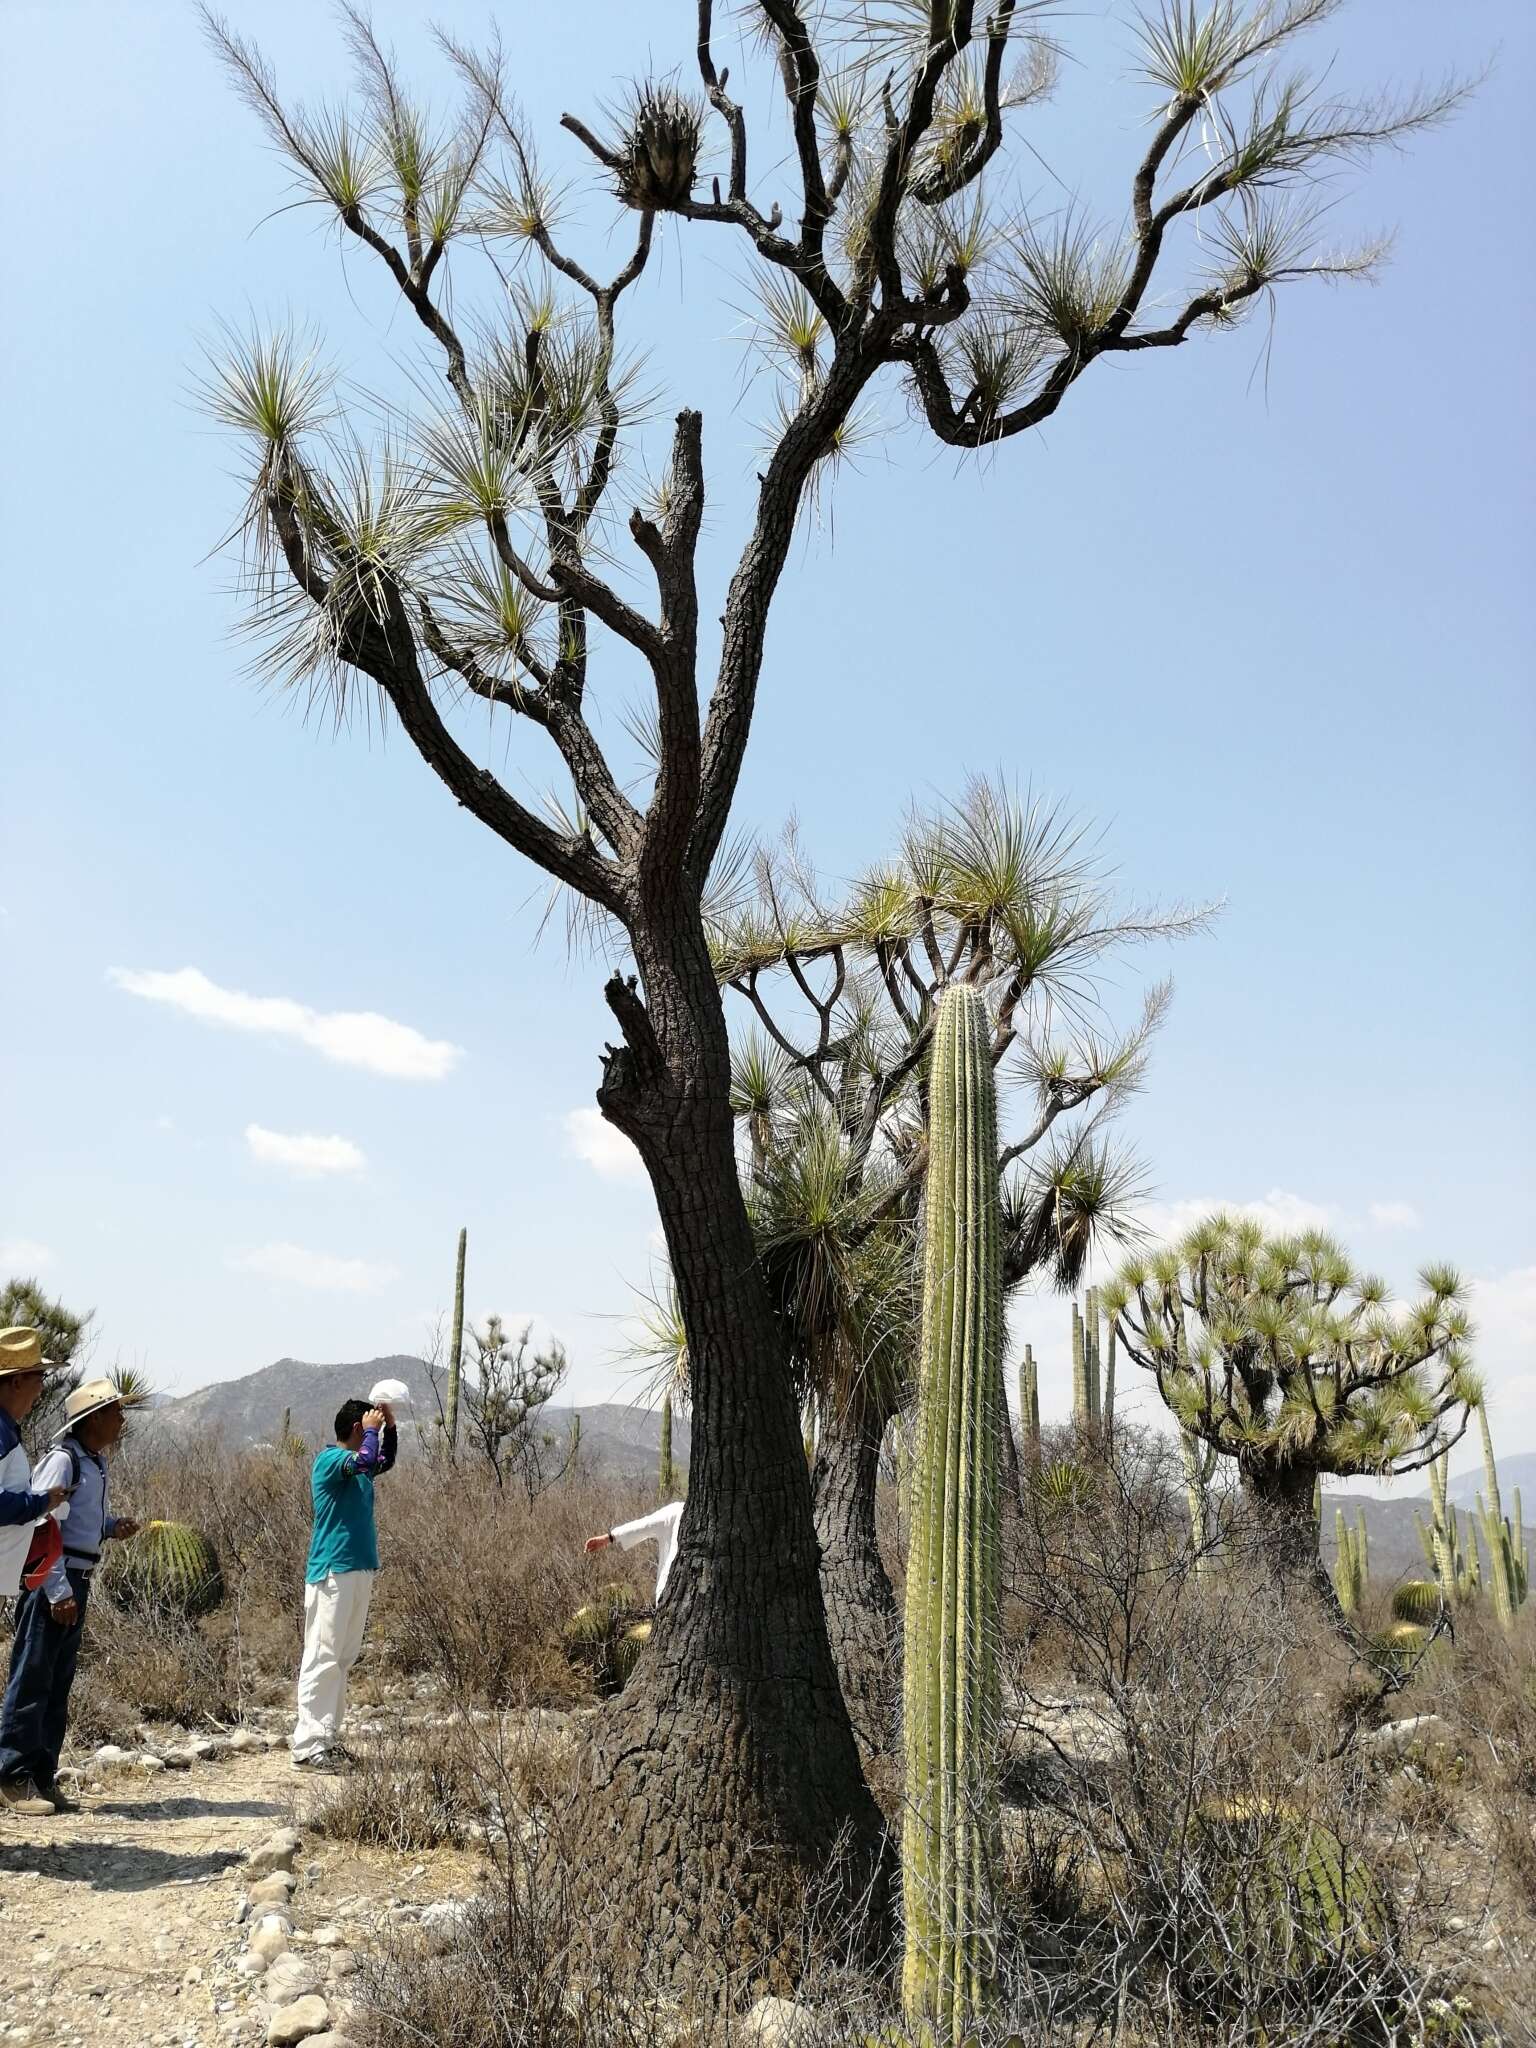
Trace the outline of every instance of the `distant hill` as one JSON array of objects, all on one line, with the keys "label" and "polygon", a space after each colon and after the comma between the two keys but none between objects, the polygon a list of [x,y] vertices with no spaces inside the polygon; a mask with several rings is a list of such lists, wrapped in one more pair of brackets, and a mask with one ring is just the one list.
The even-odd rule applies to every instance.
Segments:
[{"label": "distant hill", "polygon": [[[286,1410],[291,1431],[314,1449],[331,1439],[335,1413],[348,1398],[365,1396],[376,1382],[387,1377],[405,1381],[413,1398],[406,1426],[434,1427],[439,1409],[425,1365],[416,1357],[396,1355],[355,1363],[315,1363],[286,1358],[241,1378],[216,1382],[188,1394],[161,1398],[142,1426],[181,1436],[210,1433],[234,1449],[276,1441]],[[568,1437],[575,1414],[581,1415],[581,1462],[594,1473],[612,1479],[649,1478],[657,1472],[661,1420],[657,1411],[610,1403],[581,1408],[551,1405],[545,1412],[544,1433]],[[688,1462],[690,1440],[687,1418],[679,1414],[674,1420],[673,1457],[680,1466]]]},{"label": "distant hill", "polygon": [[[1527,1453],[1496,1460],[1501,1495],[1505,1498],[1505,1513],[1510,1512],[1509,1498],[1517,1487],[1522,1490],[1523,1501],[1529,1501],[1536,1512],[1536,1453]],[[1485,1491],[1483,1469],[1480,1464],[1451,1478],[1448,1487],[1448,1497],[1460,1504],[1472,1507],[1476,1493]]]}]

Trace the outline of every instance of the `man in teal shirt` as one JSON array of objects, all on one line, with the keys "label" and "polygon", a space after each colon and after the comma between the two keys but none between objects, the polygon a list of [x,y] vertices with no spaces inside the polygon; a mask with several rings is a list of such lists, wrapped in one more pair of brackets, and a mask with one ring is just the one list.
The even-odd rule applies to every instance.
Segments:
[{"label": "man in teal shirt", "polygon": [[306,1571],[305,1643],[298,1683],[298,1715],[291,1742],[294,1767],[323,1769],[346,1758],[337,1740],[344,1719],[347,1681],[361,1648],[378,1560],[373,1493],[374,1480],[394,1466],[398,1431],[388,1404],[372,1407],[356,1398],[345,1403],[335,1418],[336,1442],[318,1453],[312,1469],[313,1530]]}]

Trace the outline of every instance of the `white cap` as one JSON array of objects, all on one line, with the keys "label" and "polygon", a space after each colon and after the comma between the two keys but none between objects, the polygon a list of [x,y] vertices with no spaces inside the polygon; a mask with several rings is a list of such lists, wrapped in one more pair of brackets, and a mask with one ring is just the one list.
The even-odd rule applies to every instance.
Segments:
[{"label": "white cap", "polygon": [[409,1404],[410,1396],[408,1388],[404,1382],[398,1379],[385,1378],[377,1382],[370,1391],[369,1399],[373,1402],[386,1402],[392,1405]]}]

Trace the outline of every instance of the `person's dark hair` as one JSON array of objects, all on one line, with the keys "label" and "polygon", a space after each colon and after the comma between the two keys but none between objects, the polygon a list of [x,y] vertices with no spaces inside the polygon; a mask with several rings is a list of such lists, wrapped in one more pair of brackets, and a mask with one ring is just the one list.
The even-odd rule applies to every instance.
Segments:
[{"label": "person's dark hair", "polygon": [[355,1427],[369,1409],[369,1402],[354,1398],[344,1403],[335,1416],[335,1435],[337,1441],[344,1442],[349,1439]]}]

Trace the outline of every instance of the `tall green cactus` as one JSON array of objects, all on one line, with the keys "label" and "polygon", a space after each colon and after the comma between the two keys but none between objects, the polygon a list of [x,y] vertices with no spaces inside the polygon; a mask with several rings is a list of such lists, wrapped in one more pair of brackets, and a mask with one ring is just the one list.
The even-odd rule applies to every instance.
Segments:
[{"label": "tall green cactus", "polygon": [[1501,1493],[1485,1406],[1480,1403],[1477,1410],[1484,1458],[1487,1501],[1477,1495],[1476,1517],[1489,1558],[1489,1584],[1496,1617],[1505,1629],[1513,1626],[1515,1614],[1525,1601],[1528,1590],[1528,1561],[1525,1548],[1520,1493],[1515,1491],[1513,1521],[1503,1515]]},{"label": "tall green cactus", "polygon": [[952,985],[940,999],[931,1058],[930,1147],[920,1368],[918,1461],[905,1613],[904,2008],[946,2048],[959,2048],[995,1977],[996,1942],[993,1885],[1000,1844],[999,1721],[1000,1717],[999,1426],[1002,1409],[1001,1221],[996,1166],[996,1102],[986,1005],[969,985]]},{"label": "tall green cactus", "polygon": [[1072,1302],[1073,1420],[1078,1431],[1094,1431],[1099,1424],[1100,1406],[1096,1292],[1089,1289],[1085,1302],[1085,1313],[1079,1311],[1076,1301]]},{"label": "tall green cactus", "polygon": [[1190,1523],[1191,1545],[1197,1574],[1207,1568],[1209,1482],[1214,1470],[1218,1454],[1213,1446],[1205,1443],[1186,1429],[1181,1434],[1181,1452],[1185,1473],[1187,1505]]},{"label": "tall green cactus", "polygon": [[1459,1514],[1448,1498],[1448,1476],[1449,1452],[1445,1452],[1428,1467],[1432,1516],[1427,1524],[1416,1512],[1415,1521],[1419,1539],[1439,1591],[1446,1602],[1465,1601],[1480,1590],[1481,1570],[1475,1530],[1470,1530],[1470,1550],[1462,1553]]},{"label": "tall green cactus", "polygon": [[671,1395],[667,1394],[662,1403],[660,1450],[658,1484],[660,1498],[664,1503],[673,1497],[675,1478],[673,1455],[673,1409]]},{"label": "tall green cactus", "polygon": [[1333,1581],[1340,1606],[1347,1615],[1357,1612],[1363,1600],[1369,1576],[1368,1533],[1364,1510],[1360,1511],[1356,1527],[1352,1531],[1341,1508],[1336,1508],[1336,1552]]},{"label": "tall green cactus", "polygon": [[1100,1397],[1102,1430],[1107,1444],[1112,1443],[1114,1418],[1116,1368],[1116,1319],[1112,1315],[1107,1318],[1107,1338],[1103,1365]]},{"label": "tall green cactus", "polygon": [[464,1290],[467,1243],[467,1227],[461,1227],[458,1240],[452,1333],[448,1367],[445,1426],[450,1456],[456,1452],[458,1418],[460,1398],[463,1346]]},{"label": "tall green cactus", "polygon": [[1041,1433],[1039,1403],[1038,1370],[1030,1344],[1026,1344],[1019,1370],[1019,1395],[1020,1431],[1026,1465],[1032,1470],[1039,1467],[1041,1455]]}]

